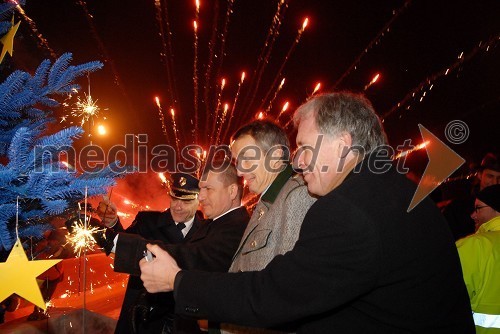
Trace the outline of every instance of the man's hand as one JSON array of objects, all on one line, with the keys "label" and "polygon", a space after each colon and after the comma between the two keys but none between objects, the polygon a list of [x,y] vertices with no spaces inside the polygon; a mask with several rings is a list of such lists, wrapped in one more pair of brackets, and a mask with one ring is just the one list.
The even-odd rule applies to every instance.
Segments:
[{"label": "man's hand", "polygon": [[141,273],[140,277],[146,290],[151,293],[164,292],[168,292],[174,290],[174,282],[176,275],[180,270],[175,260],[165,251],[157,245],[147,244],[147,249],[154,255],[153,260],[149,262],[143,259],[139,262]]},{"label": "man's hand", "polygon": [[117,209],[115,204],[109,201],[109,199],[105,196],[104,196],[102,201],[100,202],[96,211],[97,215],[100,217],[102,224],[103,224],[107,227],[113,227],[116,223],[118,218],[117,217]]}]

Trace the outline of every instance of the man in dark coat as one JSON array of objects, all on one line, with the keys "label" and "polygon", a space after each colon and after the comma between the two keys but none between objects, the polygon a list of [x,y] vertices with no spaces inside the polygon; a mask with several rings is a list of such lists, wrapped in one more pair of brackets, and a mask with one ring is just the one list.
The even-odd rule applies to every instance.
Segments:
[{"label": "man in dark coat", "polygon": [[[175,257],[185,268],[219,272],[227,272],[231,263],[232,258],[238,246],[249,219],[248,211],[241,204],[242,190],[243,192],[242,181],[238,176],[235,167],[229,164],[224,167],[217,162],[206,166],[199,183],[199,200],[203,212],[207,219],[201,223],[199,228],[191,237],[189,241],[179,244],[160,242],[162,247],[172,253]],[[140,272],[138,264],[143,255],[147,241],[137,235],[120,233],[117,239],[114,266],[115,271],[128,273],[139,276]],[[176,319],[173,332],[178,333],[196,333],[200,331],[197,322]]]},{"label": "man in dark coat", "polygon": [[296,246],[286,254],[277,256],[261,271],[223,274],[181,270],[170,255],[154,244],[146,246],[156,257],[152,262],[140,261],[141,278],[148,292],[175,291],[176,313],[253,326],[278,328],[288,323],[297,323],[297,333],[474,333],[474,325],[466,289],[462,278],[458,254],[446,222],[431,200],[425,199],[408,213],[408,208],[416,187],[395,169],[391,161],[382,126],[369,101],[360,95],[343,92],[315,96],[296,111],[295,120],[298,125],[297,142],[300,154],[294,159],[302,170],[309,192],[321,196],[306,214]]},{"label": "man in dark coat", "polygon": [[[97,211],[103,222],[107,227],[106,236],[108,241],[104,247],[108,255],[114,246],[114,239],[119,231],[129,235],[135,235],[152,240],[159,240],[167,244],[182,244],[189,240],[198,229],[202,218],[196,214],[199,203],[198,197],[199,191],[198,184],[199,180],[191,175],[183,173],[172,173],[168,185],[170,200],[170,208],[163,212],[151,211],[139,212],[130,227],[124,229],[116,214],[116,206],[108,201],[100,202]],[[132,333],[134,322],[138,321],[138,307],[148,307],[152,304],[164,303],[164,299],[148,297],[141,281],[137,276],[130,276],[128,282],[122,307],[115,332],[120,333]],[[163,307],[168,308],[168,303]],[[163,322],[159,318],[158,323]]]},{"label": "man in dark coat", "polygon": [[472,234],[476,231],[475,223],[471,216],[474,210],[474,206],[476,194],[480,191],[491,185],[500,184],[500,162],[495,154],[491,153],[487,153],[483,158],[476,176],[478,179],[477,187],[473,187],[468,193],[451,201],[447,206],[443,208],[443,213],[449,225],[455,240],[458,240]]}]

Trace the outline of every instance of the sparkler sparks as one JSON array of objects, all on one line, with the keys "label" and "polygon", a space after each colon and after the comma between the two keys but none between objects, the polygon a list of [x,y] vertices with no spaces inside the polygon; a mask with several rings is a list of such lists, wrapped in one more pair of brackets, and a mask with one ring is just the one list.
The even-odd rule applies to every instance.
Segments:
[{"label": "sparkler sparks", "polygon": [[97,244],[95,239],[93,235],[94,233],[103,231],[105,230],[98,227],[89,227],[85,228],[85,226],[80,220],[76,220],[73,224],[73,232],[69,235],[66,236],[66,241],[72,246],[75,253],[79,257],[82,251],[86,249],[92,249]]},{"label": "sparkler sparks", "polygon": [[77,97],[77,101],[72,109],[71,115],[75,117],[81,117],[81,124],[82,126],[87,122],[91,121],[93,124],[93,118],[98,116],[100,108],[97,104],[97,100],[93,100],[91,95],[84,93],[84,98]]}]

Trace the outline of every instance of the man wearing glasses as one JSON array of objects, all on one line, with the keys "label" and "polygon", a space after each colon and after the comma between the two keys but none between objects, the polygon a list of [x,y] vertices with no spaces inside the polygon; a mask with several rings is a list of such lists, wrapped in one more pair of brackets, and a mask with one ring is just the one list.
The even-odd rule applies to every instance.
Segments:
[{"label": "man wearing glasses", "polygon": [[476,327],[476,333],[500,333],[500,327],[500,183],[485,188],[477,194],[474,210],[471,216],[476,224],[476,233],[456,242],[459,252],[464,278],[471,302],[474,320]]}]

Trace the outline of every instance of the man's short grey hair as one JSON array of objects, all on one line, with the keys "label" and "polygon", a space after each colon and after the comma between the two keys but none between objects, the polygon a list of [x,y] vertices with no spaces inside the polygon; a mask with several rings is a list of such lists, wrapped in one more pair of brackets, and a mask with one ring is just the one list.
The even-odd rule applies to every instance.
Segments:
[{"label": "man's short grey hair", "polygon": [[350,134],[352,141],[352,147],[362,149],[365,154],[368,154],[375,150],[382,145],[387,145],[387,139],[380,120],[376,114],[370,101],[362,95],[350,92],[335,92],[322,94],[315,96],[306,102],[297,109],[294,115],[294,124],[297,128],[301,120],[307,117],[314,116],[316,125],[320,133],[334,137],[337,137],[344,133]]},{"label": "man's short grey hair", "polygon": [[272,147],[279,147],[283,149],[283,155],[280,160],[289,161],[290,155],[290,145],[288,137],[285,131],[277,124],[269,120],[256,120],[245,125],[236,131],[231,138],[231,142],[245,135],[251,136],[265,155]]}]

